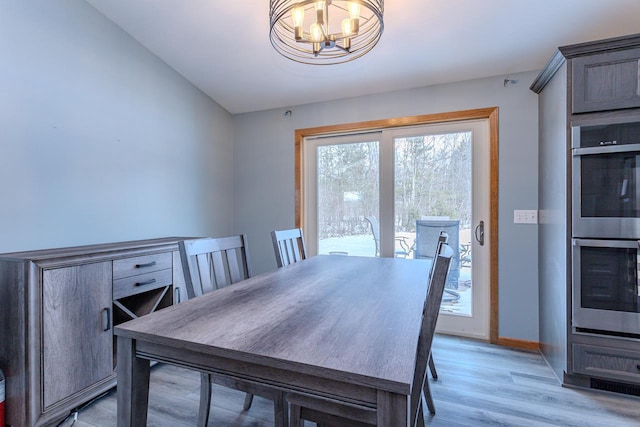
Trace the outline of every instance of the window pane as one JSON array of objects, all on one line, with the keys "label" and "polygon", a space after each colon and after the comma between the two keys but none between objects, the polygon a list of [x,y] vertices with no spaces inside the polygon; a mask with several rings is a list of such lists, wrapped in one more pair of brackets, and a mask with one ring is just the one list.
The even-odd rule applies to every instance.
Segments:
[{"label": "window pane", "polygon": [[377,256],[377,243],[372,233],[372,228],[366,217],[378,217],[379,205],[379,141],[345,144],[322,145],[317,147],[317,155],[318,239],[318,254],[341,253],[360,256]]}]

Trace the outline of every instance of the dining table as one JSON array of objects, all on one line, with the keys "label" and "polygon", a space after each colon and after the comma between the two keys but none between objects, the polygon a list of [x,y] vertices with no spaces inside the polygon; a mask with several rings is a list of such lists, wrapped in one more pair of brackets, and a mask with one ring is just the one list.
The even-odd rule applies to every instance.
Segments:
[{"label": "dining table", "polygon": [[273,387],[285,393],[295,393],[376,411],[377,426],[398,427],[409,425],[409,403],[418,342],[431,262],[427,260],[331,255],[318,255],[277,270],[265,273],[118,325],[113,329],[117,339],[117,426],[146,426],[149,395],[150,360]]}]

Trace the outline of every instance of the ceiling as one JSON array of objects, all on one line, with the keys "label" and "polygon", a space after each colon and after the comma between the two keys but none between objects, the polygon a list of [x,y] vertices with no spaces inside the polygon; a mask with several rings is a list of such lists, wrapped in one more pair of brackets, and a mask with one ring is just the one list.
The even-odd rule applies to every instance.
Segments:
[{"label": "ceiling", "polygon": [[640,32],[640,0],[386,0],[384,14],[384,32],[378,45],[364,57],[348,63],[328,66],[300,65],[279,55],[269,42],[269,1],[263,0],[85,0],[232,114],[284,107],[492,76],[503,76],[522,71],[540,70],[544,66],[556,47]]}]

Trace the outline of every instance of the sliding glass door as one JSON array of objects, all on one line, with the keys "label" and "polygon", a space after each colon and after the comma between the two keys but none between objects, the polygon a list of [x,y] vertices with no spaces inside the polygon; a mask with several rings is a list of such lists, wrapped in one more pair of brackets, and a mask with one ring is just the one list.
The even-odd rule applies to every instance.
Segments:
[{"label": "sliding glass door", "polygon": [[489,252],[487,235],[489,231],[489,149],[488,124],[486,119],[403,128],[396,128],[358,135],[340,135],[305,140],[304,226],[310,253],[395,257],[432,260],[439,233],[445,231],[455,255],[451,268],[438,324],[438,330],[480,338],[489,338]]}]

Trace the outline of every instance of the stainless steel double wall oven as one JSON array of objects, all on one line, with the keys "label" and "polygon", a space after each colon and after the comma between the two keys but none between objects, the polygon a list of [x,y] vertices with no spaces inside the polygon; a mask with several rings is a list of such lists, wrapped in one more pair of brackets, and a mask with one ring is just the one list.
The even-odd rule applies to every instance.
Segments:
[{"label": "stainless steel double wall oven", "polygon": [[572,250],[573,298],[573,326],[579,329],[597,332],[640,336],[640,116],[633,120],[613,123],[576,126],[572,128],[572,220],[573,246]]}]

